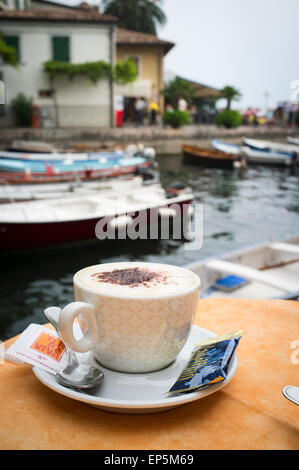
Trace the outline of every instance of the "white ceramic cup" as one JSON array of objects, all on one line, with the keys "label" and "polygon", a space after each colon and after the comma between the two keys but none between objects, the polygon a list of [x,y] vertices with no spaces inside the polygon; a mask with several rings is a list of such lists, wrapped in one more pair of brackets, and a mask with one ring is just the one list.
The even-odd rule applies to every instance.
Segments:
[{"label": "white ceramic cup", "polygon": [[[73,277],[75,303],[74,301],[62,309],[59,319],[59,332],[62,340],[70,346],[76,352],[86,352],[92,350],[94,357],[106,368],[121,372],[136,373],[142,373],[156,371],[165,367],[173,362],[187,341],[196,312],[199,296],[200,279],[196,274],[183,268],[176,268],[188,272],[192,281],[188,288],[167,294],[157,291],[152,295],[141,296],[108,294],[85,286],[79,279],[80,270]],[[73,323],[77,316],[84,336],[79,339],[75,338],[73,331]],[[136,266],[167,268],[171,266],[161,264],[137,262]],[[122,263],[113,263],[114,268],[122,269]],[[109,268],[109,263],[104,265]]]}]

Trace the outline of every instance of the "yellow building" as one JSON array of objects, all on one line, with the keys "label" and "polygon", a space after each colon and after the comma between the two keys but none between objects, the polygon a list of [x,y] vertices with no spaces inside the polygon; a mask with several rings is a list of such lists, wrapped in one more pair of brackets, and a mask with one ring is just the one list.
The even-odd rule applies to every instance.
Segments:
[{"label": "yellow building", "polygon": [[115,85],[115,94],[124,96],[124,114],[125,120],[134,120],[134,105],[136,98],[140,97],[144,98],[148,105],[154,100],[157,104],[163,113],[164,101],[163,97],[160,93],[164,86],[163,75],[163,60],[165,55],[174,47],[174,43],[162,40],[153,35],[124,29],[118,28],[116,34],[116,57],[117,61],[122,61],[129,57],[135,62],[138,74],[136,81],[130,84],[124,85]]}]

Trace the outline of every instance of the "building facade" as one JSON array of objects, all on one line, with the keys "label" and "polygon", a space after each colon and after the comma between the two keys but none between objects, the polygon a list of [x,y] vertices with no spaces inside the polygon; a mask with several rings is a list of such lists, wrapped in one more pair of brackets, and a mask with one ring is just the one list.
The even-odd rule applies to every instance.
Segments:
[{"label": "building facade", "polygon": [[120,61],[130,58],[135,62],[137,70],[138,76],[135,82],[124,85],[115,85],[115,93],[124,97],[124,115],[126,121],[134,121],[134,103],[137,98],[144,98],[148,105],[153,101],[157,103],[162,113],[164,106],[164,99],[160,92],[164,87],[164,76],[163,63],[165,55],[174,47],[174,43],[160,39],[153,35],[124,29],[118,28],[116,34],[116,52],[117,60]]},{"label": "building facade", "polygon": [[[18,55],[18,66],[14,67],[4,63],[0,64],[0,70],[5,86],[6,103],[4,115],[0,117],[0,123],[2,127],[13,124],[10,106],[11,100],[21,93],[31,98],[40,111],[41,117],[41,127],[55,127],[55,107],[53,93],[48,76],[43,69],[43,62],[50,60],[55,60],[77,64],[88,62],[102,61],[114,65],[116,56],[115,49],[115,34],[117,18],[99,14],[95,9],[53,7],[50,1],[47,9],[47,2],[32,2],[29,9],[17,9],[4,8],[0,10],[0,31],[6,43],[15,47]],[[106,78],[93,85],[84,77],[76,77],[71,81],[67,78],[57,79],[55,85],[55,98],[59,111],[59,121],[60,127],[106,127],[113,125],[114,117],[114,86],[111,79]],[[43,8],[38,7],[38,3],[43,3]],[[22,6],[27,6],[23,0]]]}]

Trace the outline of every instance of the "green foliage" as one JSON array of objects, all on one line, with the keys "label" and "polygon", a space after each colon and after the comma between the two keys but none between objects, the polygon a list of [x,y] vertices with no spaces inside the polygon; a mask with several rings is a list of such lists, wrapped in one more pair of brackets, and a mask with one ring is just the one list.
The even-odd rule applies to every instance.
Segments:
[{"label": "green foliage", "polygon": [[195,90],[191,84],[185,80],[179,77],[176,77],[165,86],[164,90],[161,91],[161,93],[168,101],[174,109],[177,109],[179,99],[182,98],[186,100],[190,105],[195,96]]},{"label": "green foliage", "polygon": [[128,59],[123,62],[118,62],[114,68],[110,64],[103,61],[80,63],[82,64],[73,64],[69,62],[64,62],[53,60],[43,62],[44,70],[49,76],[53,80],[60,77],[66,77],[70,80],[72,80],[77,76],[85,76],[91,83],[96,84],[100,80],[107,78],[111,78],[122,84],[134,81],[137,77],[137,72],[136,67],[133,61]]},{"label": "green foliage", "polygon": [[103,13],[118,17],[119,23],[119,27],[140,32],[156,35],[156,28],[157,24],[162,25],[166,24],[166,16],[158,4],[161,0],[103,0],[102,3]]},{"label": "green foliage", "polygon": [[12,101],[11,103],[13,111],[17,120],[17,124],[24,127],[30,127],[32,123],[32,98],[30,98],[26,97],[23,93],[19,93]]},{"label": "green foliage", "polygon": [[173,111],[166,111],[163,115],[163,122],[165,125],[169,124],[170,126],[174,128],[178,128],[190,122],[190,117],[189,113],[185,111],[175,110]]},{"label": "green foliage", "polygon": [[58,77],[66,76],[69,80],[73,80],[77,76],[86,76],[91,82],[95,84],[100,80],[104,78],[108,78],[112,76],[112,70],[111,65],[103,61],[80,63],[82,64],[73,64],[69,62],[64,62],[53,60],[48,61],[44,62],[44,71],[48,74],[50,78],[54,79]]},{"label": "green foliage", "polygon": [[295,118],[293,119],[295,119],[295,123],[298,128],[299,126],[299,112],[298,110],[295,114]]},{"label": "green foliage", "polygon": [[238,101],[242,95],[241,94],[239,90],[231,86],[226,86],[220,90],[221,96],[221,98],[225,98],[227,101],[227,105],[226,109],[229,110],[231,105],[231,103],[233,100]]},{"label": "green foliage", "polygon": [[16,66],[18,63],[17,51],[16,50],[13,46],[8,46],[1,37],[1,34],[0,37],[0,56],[3,59],[4,63],[14,66]]},{"label": "green foliage", "polygon": [[121,62],[117,62],[115,67],[114,74],[114,79],[117,83],[122,84],[130,83],[135,81],[138,75],[136,66],[134,62],[130,59],[129,58]]},{"label": "green foliage", "polygon": [[223,126],[227,128],[233,128],[237,127],[242,124],[242,116],[238,111],[232,110],[225,110],[216,116],[215,121],[215,122],[217,126]]}]

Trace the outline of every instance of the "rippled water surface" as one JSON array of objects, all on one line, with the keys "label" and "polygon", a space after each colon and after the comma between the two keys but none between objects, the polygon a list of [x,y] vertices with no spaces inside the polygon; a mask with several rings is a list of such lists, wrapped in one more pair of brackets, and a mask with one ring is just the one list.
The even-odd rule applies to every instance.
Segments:
[{"label": "rippled water surface", "polygon": [[202,203],[204,208],[204,237],[202,249],[188,250],[185,243],[172,240],[151,241],[111,242],[107,243],[95,242],[73,247],[19,255],[2,256],[0,260],[1,264],[0,340],[4,340],[19,333],[32,322],[46,323],[42,307],[53,305],[64,306],[73,299],[72,275],[84,266],[106,262],[129,260],[138,260],[158,262],[180,265],[237,248],[273,239],[281,239],[299,234],[299,167],[296,174],[286,168],[279,168],[260,166],[253,166],[244,171],[236,170],[225,170],[182,165],[181,156],[164,156],[159,158],[162,183],[166,185],[173,181],[182,181],[192,188],[195,198],[195,202]]}]

